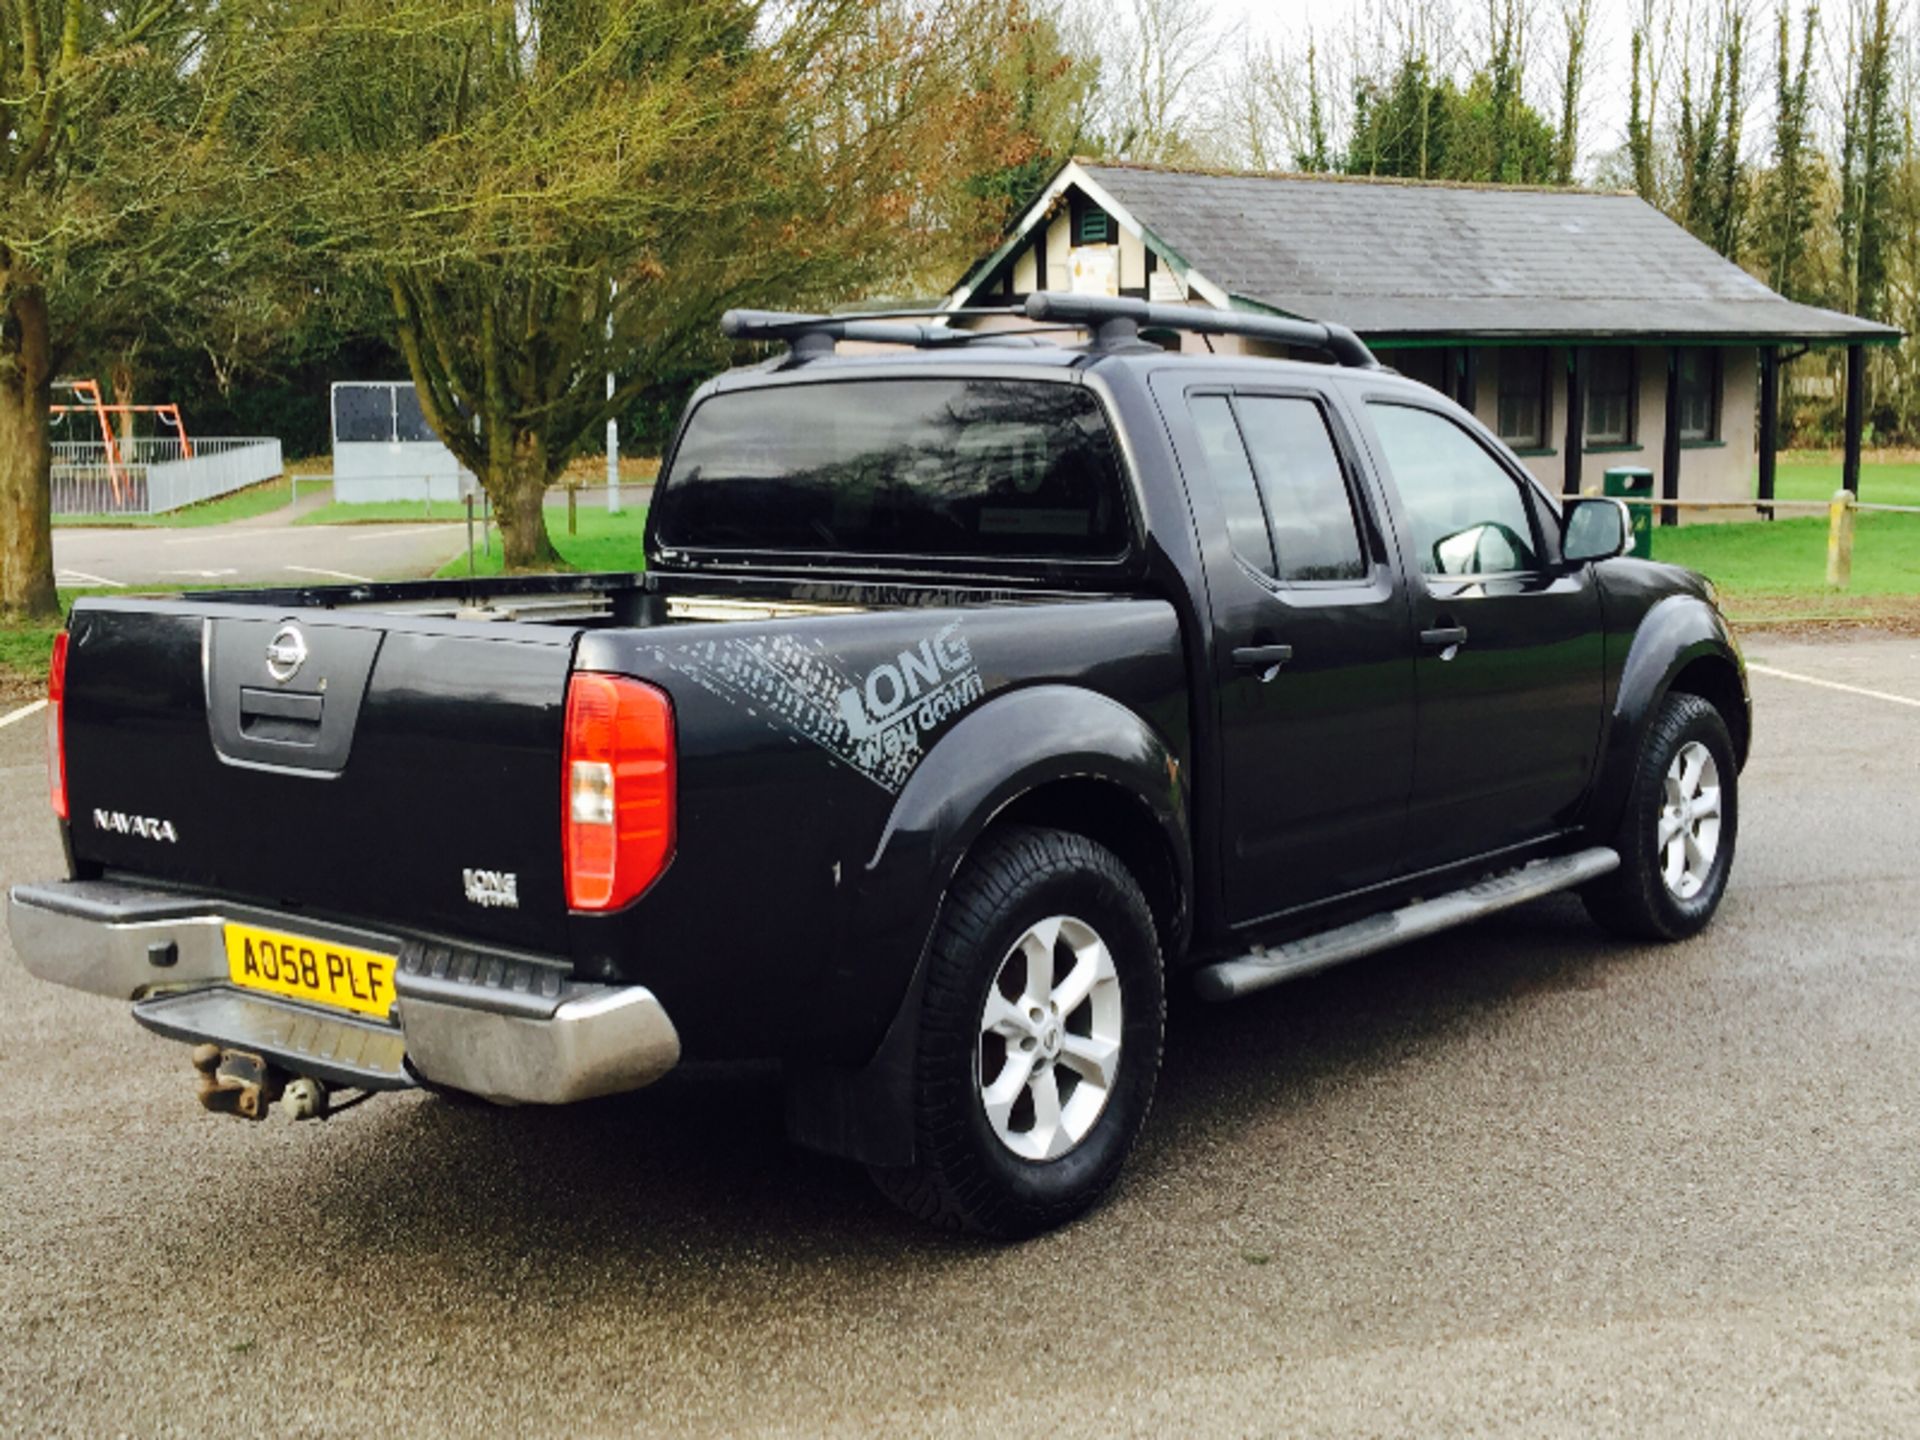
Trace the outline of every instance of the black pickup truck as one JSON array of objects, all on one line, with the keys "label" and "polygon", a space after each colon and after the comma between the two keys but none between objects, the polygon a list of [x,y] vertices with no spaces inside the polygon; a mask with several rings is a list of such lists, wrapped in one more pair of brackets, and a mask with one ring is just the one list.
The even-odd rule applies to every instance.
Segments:
[{"label": "black pickup truck", "polygon": [[[1071,1219],[1112,1184],[1147,1114],[1159,1071],[1167,985],[1222,1000],[1555,890],[1577,888],[1598,923],[1635,939],[1679,939],[1707,924],[1726,888],[1751,717],[1741,656],[1703,578],[1637,558],[1617,501],[1553,498],[1460,407],[1386,369],[1339,328],[1093,297],[1033,296],[1026,316],[1085,341],[885,320],[732,314],[732,334],[789,343],[780,358],[715,379],[689,405],[647,516],[645,572],[81,601],[56,649],[49,710],[52,787],[70,878],[11,892],[13,947],[35,975],[126,1001],[148,1029],[189,1043],[209,1109],[319,1117],[367,1092],[422,1086],[510,1103],[558,1103],[642,1087],[686,1057],[778,1057],[796,1140],[865,1163],[891,1198],[936,1224],[1012,1238]],[[1288,346],[1317,360],[1178,354],[1153,341],[1178,328]]]}]

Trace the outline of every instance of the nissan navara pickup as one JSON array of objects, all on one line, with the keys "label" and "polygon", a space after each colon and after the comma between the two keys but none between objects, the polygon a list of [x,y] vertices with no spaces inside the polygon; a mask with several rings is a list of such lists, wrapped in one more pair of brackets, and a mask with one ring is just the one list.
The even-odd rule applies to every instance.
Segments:
[{"label": "nissan navara pickup", "polygon": [[[733,312],[728,333],[788,348],[704,385],[678,426],[645,523],[645,572],[80,600],[54,651],[48,714],[51,786],[68,876],[10,892],[12,946],[35,976],[126,1002],[147,1029],[187,1043],[209,1109],[319,1117],[370,1092],[423,1088],[521,1104],[559,1104],[643,1087],[685,1059],[768,1057],[783,1062],[789,1134],[869,1167],[885,1194],[933,1224],[1011,1239],[1081,1214],[1113,1185],[1155,1094],[1169,985],[1224,1000],[1548,893],[1576,889],[1599,925],[1631,940],[1678,940],[1707,925],[1728,886],[1751,713],[1741,658],[1707,580],[1636,556],[1618,501],[1550,495],[1470,413],[1385,367],[1339,327],[1094,297],[1035,295],[1025,318],[1083,340],[935,323]],[[1198,332],[1304,358],[1175,353],[1168,338]]]}]

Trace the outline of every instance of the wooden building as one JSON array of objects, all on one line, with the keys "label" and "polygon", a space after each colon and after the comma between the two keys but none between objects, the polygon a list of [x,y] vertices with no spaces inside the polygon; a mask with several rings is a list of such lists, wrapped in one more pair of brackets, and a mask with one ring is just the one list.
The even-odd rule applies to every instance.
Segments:
[{"label": "wooden building", "polygon": [[[1356,330],[1388,364],[1447,393],[1499,434],[1545,482],[1571,493],[1598,487],[1606,468],[1635,463],[1655,472],[1664,498],[1751,499],[1757,459],[1760,497],[1771,497],[1780,365],[1809,346],[1848,347],[1846,485],[1857,492],[1865,345],[1899,342],[1898,330],[1785,299],[1632,194],[1318,176],[1227,174],[1071,161],[947,297],[952,308],[1018,303],[1034,289],[1089,291],[1338,322]],[[1218,350],[1242,345],[1229,336],[1211,341]]]}]

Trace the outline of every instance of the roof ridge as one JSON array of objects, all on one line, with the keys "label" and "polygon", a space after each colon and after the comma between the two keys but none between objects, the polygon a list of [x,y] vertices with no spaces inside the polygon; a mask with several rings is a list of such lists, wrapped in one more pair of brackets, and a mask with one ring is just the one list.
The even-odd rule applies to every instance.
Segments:
[{"label": "roof ridge", "polygon": [[1636,191],[1568,185],[1464,181],[1339,173],[1241,169],[1178,165],[1131,160],[1113,160],[1074,155],[1071,162],[1086,169],[1115,169],[1197,177],[1343,184],[1397,188],[1539,194],[1640,199]]}]

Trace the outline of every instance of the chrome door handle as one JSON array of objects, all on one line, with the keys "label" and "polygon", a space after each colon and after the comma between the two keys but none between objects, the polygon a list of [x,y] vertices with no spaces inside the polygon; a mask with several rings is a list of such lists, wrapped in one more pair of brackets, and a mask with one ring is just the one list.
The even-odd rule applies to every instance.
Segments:
[{"label": "chrome door handle", "polygon": [[1260,678],[1263,683],[1273,680],[1283,666],[1293,658],[1292,645],[1276,644],[1262,646],[1236,647],[1231,654],[1237,669],[1262,671]]},{"label": "chrome door handle", "polygon": [[1419,636],[1424,644],[1441,650],[1440,660],[1451,660],[1468,639],[1468,630],[1463,626],[1445,626],[1422,630]]}]

